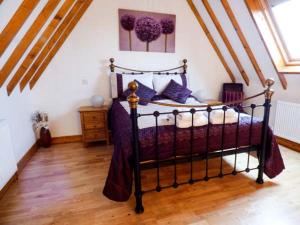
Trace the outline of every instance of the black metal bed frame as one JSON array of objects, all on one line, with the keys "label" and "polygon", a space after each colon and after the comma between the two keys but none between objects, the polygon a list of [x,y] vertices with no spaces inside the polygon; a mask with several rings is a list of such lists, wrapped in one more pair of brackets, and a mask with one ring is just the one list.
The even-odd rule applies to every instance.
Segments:
[{"label": "black metal bed frame", "polygon": [[[256,95],[246,98],[238,103],[263,95],[265,96],[265,102],[261,105],[257,105],[253,104],[240,107],[237,110],[238,116],[236,134],[236,139],[235,147],[230,149],[224,149],[224,141],[225,115],[229,105],[237,102],[222,103],[223,107],[213,108],[211,106],[216,106],[221,104],[207,105],[209,106],[197,105],[191,105],[169,104],[149,101],[147,102],[164,106],[186,107],[193,109],[182,111],[174,110],[170,112],[161,113],[157,111],[149,114],[138,114],[137,107],[140,99],[136,94],[139,85],[133,80],[129,85],[131,91],[128,101],[130,106],[130,115],[132,123],[132,143],[134,158],[134,163],[133,165],[134,173],[135,193],[136,205],[135,209],[136,213],[143,213],[144,209],[142,202],[142,195],[147,192],[151,191],[155,191],[159,192],[163,189],[171,187],[176,188],[180,185],[185,184],[192,184],[199,181],[207,181],[213,178],[221,178],[228,175],[236,175],[242,172],[249,172],[258,168],[258,176],[256,180],[257,184],[263,184],[264,163],[265,159],[267,139],[271,101],[272,96],[274,92],[271,87],[274,83],[273,79],[266,80],[267,89]],[[209,124],[207,125],[206,144],[207,148],[205,154],[193,153],[194,127],[194,113],[206,110],[209,122],[211,111],[220,109],[224,111],[223,117],[221,141],[221,150],[209,152],[209,136],[210,128]],[[155,116],[155,145],[156,157],[154,160],[142,161],[140,159],[139,137],[138,119],[145,116]],[[170,114],[174,115],[175,121],[174,125],[173,156],[167,159],[159,159],[158,136],[158,117],[163,114]],[[190,143],[190,150],[189,154],[183,155],[177,155],[176,150],[177,118],[178,114],[191,112],[192,125],[190,129],[191,138]],[[249,146],[239,146],[239,125],[241,109],[250,108],[251,118],[249,140]],[[264,107],[261,144],[259,146],[251,144],[252,134],[252,129],[254,110],[259,107]],[[151,169],[156,168],[156,188],[151,190],[143,191],[141,181],[141,170]],[[126,68],[114,65],[114,59],[110,59],[110,68],[113,73],[115,68],[132,71],[132,74],[140,74],[146,72],[152,72],[158,74],[178,74],[169,72],[175,70],[182,68],[184,73],[186,73],[187,65],[187,60],[183,60],[182,66],[166,70],[156,71],[145,71]],[[173,184],[166,186],[160,185],[160,171],[161,167],[170,165],[174,166]],[[185,182],[178,182],[177,177],[177,165],[181,163],[190,163],[190,174],[189,179]],[[193,162],[197,160],[205,160],[205,177],[198,179],[193,178]],[[220,165],[219,174],[214,176],[209,176],[208,173],[209,158],[220,158]],[[232,172],[228,173],[224,173],[223,168],[223,157],[234,154],[234,164]],[[237,156],[239,153],[247,153],[247,167],[243,170],[236,170]],[[253,168],[249,168],[250,153],[254,151],[258,152],[258,166]],[[196,108],[202,108],[197,110]]]}]

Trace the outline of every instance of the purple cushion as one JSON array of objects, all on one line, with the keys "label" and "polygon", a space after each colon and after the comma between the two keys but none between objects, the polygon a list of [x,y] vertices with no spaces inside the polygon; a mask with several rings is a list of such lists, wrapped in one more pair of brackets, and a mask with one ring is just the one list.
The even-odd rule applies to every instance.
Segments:
[{"label": "purple cushion", "polygon": [[162,95],[167,97],[177,102],[181,103],[185,103],[187,99],[190,95],[193,92],[191,91],[185,87],[177,83],[172,79],[169,83],[165,89],[162,93]]},{"label": "purple cushion", "polygon": [[[156,95],[156,91],[155,91],[152,89],[136,80],[134,81],[138,83],[138,89],[136,93],[137,96],[143,99],[149,100],[149,101]],[[130,94],[132,92],[128,89],[125,91],[124,91],[122,95],[127,98]],[[141,105],[147,105],[148,103],[148,102],[140,100],[139,103]]]}]

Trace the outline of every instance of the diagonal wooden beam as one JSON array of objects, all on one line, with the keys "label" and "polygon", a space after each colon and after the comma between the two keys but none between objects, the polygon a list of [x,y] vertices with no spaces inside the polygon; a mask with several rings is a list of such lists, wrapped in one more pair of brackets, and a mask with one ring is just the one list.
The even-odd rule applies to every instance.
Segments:
[{"label": "diagonal wooden beam", "polygon": [[17,64],[20,59],[31,43],[50,16],[59,3],[61,1],[59,0],[49,0],[38,16],[33,23],[24,36],[6,62],[0,72],[0,87],[1,87],[12,71]]},{"label": "diagonal wooden beam", "polygon": [[65,30],[56,44],[53,48],[49,53],[43,63],[39,68],[30,82],[30,89],[32,89],[35,85],[40,77],[60,48],[66,40],[69,35],[72,31],[89,6],[93,0],[85,0],[84,3],[78,12]]},{"label": "diagonal wooden beam", "polygon": [[209,4],[208,0],[202,0],[203,3],[208,13],[214,24],[220,35],[230,54],[238,68],[246,84],[249,86],[250,80],[249,82],[249,78],[246,73],[241,63],[232,46],[229,41],[216,16]]},{"label": "diagonal wooden beam", "polygon": [[[284,89],[286,90],[287,88],[287,81],[284,75],[284,74],[279,72],[277,67],[272,56],[268,47],[264,39],[262,34],[256,21],[255,16],[257,16],[257,20],[262,21],[263,23],[264,17],[265,16],[261,15],[263,9],[262,7],[257,0],[244,0],[244,1],[246,5],[253,22],[257,30],[261,40],[269,56],[280,81],[283,88]],[[256,15],[253,14],[258,14]]]},{"label": "diagonal wooden beam", "polygon": [[192,0],[187,0],[188,3],[195,16],[197,20],[207,37],[210,43],[215,51],[221,62],[228,74],[233,83],[237,82],[233,73],[226,62],[226,61],[223,56],[218,47],[212,36],[204,22]]},{"label": "diagonal wooden beam", "polygon": [[20,90],[23,91],[23,90],[32,77],[49,53],[64,31],[70,22],[76,14],[82,5],[85,0],[77,0],[77,1],[67,15],[60,24],[57,29],[38,56],[35,60],[31,65],[23,77],[20,83]]},{"label": "diagonal wooden beam", "polygon": [[242,31],[234,14],[227,0],[221,0],[221,2],[228,16],[232,23],[233,27],[234,27],[237,34],[251,62],[260,80],[263,87],[265,87],[265,78],[251,49]]},{"label": "diagonal wooden beam", "polygon": [[[40,1],[41,0],[24,0],[19,7],[3,30],[0,35],[0,58],[4,52],[11,42],[20,29],[34,9]],[[0,1],[0,5],[1,3],[3,1]]]},{"label": "diagonal wooden beam", "polygon": [[59,24],[71,7],[74,4],[75,0],[65,0],[65,1],[61,7],[42,34],[31,50],[27,55],[18,69],[10,81],[7,86],[7,90],[9,96],[10,95],[15,87],[18,83],[35,58],[37,56],[53,33]]}]

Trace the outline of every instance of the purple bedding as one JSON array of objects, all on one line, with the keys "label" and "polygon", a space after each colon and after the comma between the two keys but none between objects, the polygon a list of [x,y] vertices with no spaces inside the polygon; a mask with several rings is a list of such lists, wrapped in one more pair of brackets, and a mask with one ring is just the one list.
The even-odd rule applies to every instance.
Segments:
[{"label": "purple bedding", "polygon": [[[131,145],[131,122],[128,114],[118,100],[114,100],[111,110],[111,124],[113,135],[115,145],[110,167],[103,193],[108,198],[115,201],[124,201],[128,200],[132,192],[133,172],[133,157]],[[279,174],[284,168],[284,164],[275,137],[269,128],[267,149],[265,163],[265,173],[270,179]],[[249,117],[242,117],[239,126],[238,146],[259,145],[261,141],[261,133],[262,121],[256,118],[253,119],[252,131],[252,137],[249,144],[250,126],[251,121]],[[151,127],[139,130],[140,152],[140,157],[141,161],[146,160],[155,159],[155,128]],[[173,144],[174,126],[159,126],[159,137],[158,141],[160,154],[160,160],[172,156]],[[190,128],[183,129],[177,128],[177,140],[176,145],[177,155],[184,154],[189,154],[190,150]],[[194,128],[194,133],[193,152],[205,153],[206,149],[206,144],[207,126],[203,126]],[[209,142],[208,147],[209,151],[219,150],[221,146],[222,125],[210,125]],[[237,124],[225,124],[224,149],[228,148],[232,148],[236,146],[236,134]]]}]

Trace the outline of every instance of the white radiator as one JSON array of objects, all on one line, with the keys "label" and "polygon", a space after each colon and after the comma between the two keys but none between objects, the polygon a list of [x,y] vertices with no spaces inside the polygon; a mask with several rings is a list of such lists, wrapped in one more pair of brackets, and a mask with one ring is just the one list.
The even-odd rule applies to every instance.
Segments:
[{"label": "white radiator", "polygon": [[293,103],[281,101],[278,101],[277,103],[275,120],[274,133],[278,136],[292,141],[298,143],[300,143],[300,104]]},{"label": "white radiator", "polygon": [[0,191],[15,173],[17,170],[17,164],[14,155],[13,151],[12,140],[9,127],[6,121],[0,119]]}]

